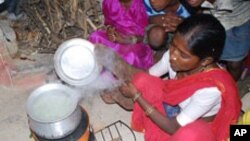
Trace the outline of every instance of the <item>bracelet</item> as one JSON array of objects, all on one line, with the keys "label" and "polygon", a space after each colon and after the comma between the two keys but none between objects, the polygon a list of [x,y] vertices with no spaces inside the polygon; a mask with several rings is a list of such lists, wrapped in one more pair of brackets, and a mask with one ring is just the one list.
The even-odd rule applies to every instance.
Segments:
[{"label": "bracelet", "polygon": [[136,102],[141,95],[140,93],[136,93],[133,99],[134,102]]},{"label": "bracelet", "polygon": [[154,110],[154,108],[150,106],[145,110],[145,114],[148,116],[151,115]]}]

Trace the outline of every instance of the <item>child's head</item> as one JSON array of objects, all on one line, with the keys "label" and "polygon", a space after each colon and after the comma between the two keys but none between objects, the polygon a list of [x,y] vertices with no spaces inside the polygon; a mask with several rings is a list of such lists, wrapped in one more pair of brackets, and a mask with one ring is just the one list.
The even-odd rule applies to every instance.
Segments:
[{"label": "child's head", "polygon": [[148,33],[148,42],[152,49],[155,50],[159,50],[165,47],[167,40],[167,34],[165,33],[165,29],[164,27],[159,25],[154,25],[156,26],[151,27],[148,32],[147,35]]},{"label": "child's head", "polygon": [[176,32],[172,41],[170,45],[170,61],[172,68],[176,71],[188,71],[196,69],[194,68],[199,68],[203,66],[206,66],[214,62],[217,62],[219,59],[224,47],[225,37],[225,29],[217,19],[211,15],[205,14],[196,14],[198,15],[191,16],[186,19],[181,23],[177,26]]},{"label": "child's head", "polygon": [[188,18],[177,27],[176,33],[180,34],[181,35],[186,39],[188,48],[193,54],[198,56],[201,60],[208,57],[212,57],[215,61],[218,61],[223,50],[225,41],[225,29],[217,19],[211,15],[207,14],[197,14],[199,15],[192,16]]}]

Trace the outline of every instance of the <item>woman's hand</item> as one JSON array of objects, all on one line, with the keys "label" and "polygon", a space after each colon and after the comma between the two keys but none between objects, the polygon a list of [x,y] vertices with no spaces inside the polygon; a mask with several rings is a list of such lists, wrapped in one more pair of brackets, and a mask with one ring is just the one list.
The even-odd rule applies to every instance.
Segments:
[{"label": "woman's hand", "polygon": [[124,83],[122,86],[121,85],[119,89],[122,94],[126,97],[130,98],[134,98],[135,96],[138,92],[138,91],[134,85],[130,82],[128,82]]},{"label": "woman's hand", "polygon": [[107,28],[107,32],[108,38],[109,40],[115,42],[116,40],[116,34],[115,27],[111,26],[108,26]]},{"label": "woman's hand", "polygon": [[[132,35],[128,36],[120,34],[118,31],[116,31],[115,27],[109,26],[108,25],[106,32],[107,30],[108,39],[113,42],[125,44],[135,44],[139,41],[139,37]],[[143,40],[142,38],[141,40]]]}]

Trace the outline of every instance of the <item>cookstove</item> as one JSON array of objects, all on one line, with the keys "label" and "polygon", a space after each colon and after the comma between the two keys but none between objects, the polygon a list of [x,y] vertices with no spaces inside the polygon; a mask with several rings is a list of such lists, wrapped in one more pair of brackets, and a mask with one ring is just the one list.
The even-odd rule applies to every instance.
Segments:
[{"label": "cookstove", "polygon": [[88,117],[88,116],[86,112],[87,111],[82,110],[82,118],[78,127],[69,135],[60,139],[46,139],[37,135],[33,132],[31,130],[31,134],[35,141],[95,141],[95,137],[93,132],[91,130],[88,124],[89,124]]}]

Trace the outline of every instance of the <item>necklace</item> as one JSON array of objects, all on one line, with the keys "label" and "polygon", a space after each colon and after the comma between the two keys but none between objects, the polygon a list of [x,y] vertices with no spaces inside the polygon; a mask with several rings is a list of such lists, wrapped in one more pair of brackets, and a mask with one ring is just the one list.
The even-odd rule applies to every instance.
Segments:
[{"label": "necklace", "polygon": [[180,79],[186,77],[197,73],[206,72],[214,69],[218,69],[219,68],[217,64],[214,62],[211,63],[206,65],[202,65],[196,68],[195,69],[188,72],[178,72],[176,75],[176,79]]}]

